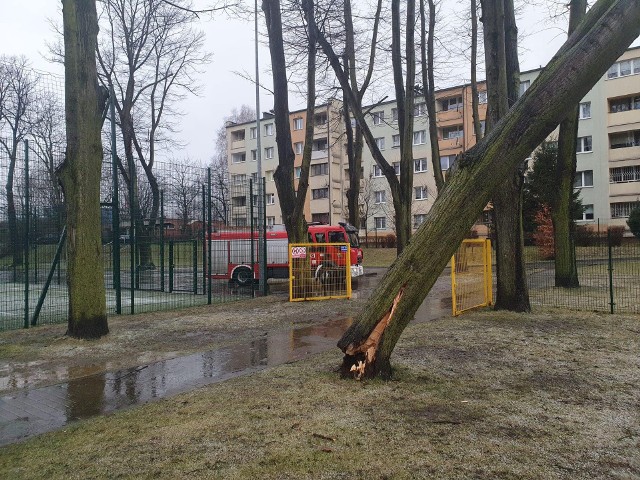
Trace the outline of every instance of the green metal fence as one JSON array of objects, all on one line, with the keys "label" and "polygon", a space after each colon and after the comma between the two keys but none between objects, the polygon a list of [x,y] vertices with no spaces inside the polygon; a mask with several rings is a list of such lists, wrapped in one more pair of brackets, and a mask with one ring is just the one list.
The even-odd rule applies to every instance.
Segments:
[{"label": "green metal fence", "polygon": [[[107,289],[107,307],[110,314],[128,314],[231,301],[256,295],[256,287],[239,288],[226,280],[214,280],[208,275],[210,258],[216,253],[207,248],[207,232],[229,228],[257,235],[259,225],[264,225],[264,179],[238,179],[230,186],[223,172],[214,171],[179,159],[169,162],[155,161],[152,168],[143,169],[138,157],[129,162],[123,152],[112,109],[106,119],[103,143],[105,150],[101,190],[101,216],[105,285]],[[46,137],[30,131],[16,137],[0,136],[0,182],[4,188],[0,195],[0,330],[12,329],[66,321],[68,306],[64,198],[55,171],[64,159],[64,110],[58,112],[49,128],[57,130]],[[52,107],[62,108],[63,80],[52,77],[42,87],[45,92],[37,97],[59,99]],[[253,259],[247,254],[246,263],[251,265]]]},{"label": "green metal fence", "polygon": [[598,311],[614,313],[640,313],[640,240],[633,237],[623,237],[618,229],[607,230],[603,228],[599,231],[583,231],[576,238],[576,259],[579,287],[575,288],[556,287],[554,261],[551,254],[547,255],[544,248],[533,246],[527,247],[527,275],[531,304],[581,310]]}]

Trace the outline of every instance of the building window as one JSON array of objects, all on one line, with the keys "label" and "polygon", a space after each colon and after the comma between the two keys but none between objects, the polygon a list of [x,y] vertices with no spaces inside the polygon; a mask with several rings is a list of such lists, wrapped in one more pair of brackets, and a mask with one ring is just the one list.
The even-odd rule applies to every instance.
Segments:
[{"label": "building window", "polygon": [[267,216],[266,219],[268,228],[269,227],[273,227],[275,224],[275,217],[271,216]]},{"label": "building window", "polygon": [[636,182],[640,181],[640,165],[633,166],[610,168],[610,183],[619,183]]},{"label": "building window", "polygon": [[247,201],[246,196],[235,196],[237,197],[232,197],[232,206],[235,207],[244,207],[247,205]]},{"label": "building window", "polygon": [[591,118],[591,102],[581,102],[579,106],[579,119],[587,119]]},{"label": "building window", "polygon": [[385,138],[383,137],[379,137],[381,138],[375,138],[375,142],[379,150],[381,150],[381,151],[385,149]]},{"label": "building window", "polygon": [[425,144],[427,136],[426,135],[426,130],[419,130],[421,131],[417,131],[413,132],[413,143],[414,145],[418,145]]},{"label": "building window", "polygon": [[420,158],[414,160],[414,173],[424,172],[428,171],[427,170],[428,163],[426,158]]},{"label": "building window", "polygon": [[382,190],[378,191],[374,191],[374,199],[376,204],[382,204],[386,203],[386,191]]},{"label": "building window", "polygon": [[329,164],[327,163],[322,163],[320,164],[315,164],[310,166],[310,176],[313,176],[328,175],[329,171]]},{"label": "building window", "polygon": [[254,184],[258,181],[258,176],[257,172],[255,172],[251,174],[251,179]]},{"label": "building window", "polygon": [[266,147],[265,150],[265,158],[268,159],[273,159],[274,157],[274,147]]},{"label": "building window", "polygon": [[414,116],[416,117],[423,116],[427,115],[427,112],[426,103],[422,102],[420,103],[415,104],[414,109]]},{"label": "building window", "polygon": [[616,133],[610,135],[610,148],[614,149],[632,147],[636,146],[640,146],[640,130],[636,130],[630,131]]},{"label": "building window", "polygon": [[574,180],[574,188],[593,187],[593,170],[586,170],[584,171],[577,171]]},{"label": "building window", "polygon": [[374,217],[374,226],[375,230],[383,230],[387,228],[386,225],[386,217]]},{"label": "building window", "polygon": [[400,163],[398,162],[393,162],[393,167],[396,175],[399,176],[400,174]]},{"label": "building window", "polygon": [[463,105],[463,101],[461,96],[454,97],[448,98],[441,100],[442,111],[451,111],[458,110],[462,109]]},{"label": "building window", "polygon": [[317,199],[323,199],[328,198],[329,194],[329,190],[328,186],[323,188],[316,189],[312,189],[312,199],[316,200]]},{"label": "building window", "polygon": [[[480,123],[480,131],[482,136],[484,136],[485,132],[486,125],[486,121],[485,120],[481,120]],[[473,133],[474,137],[476,134],[475,129],[474,127]]]},{"label": "building window", "polygon": [[293,121],[293,129],[296,130],[302,130],[303,128],[303,119],[301,118],[294,118]]},{"label": "building window", "polygon": [[628,217],[630,213],[638,204],[637,202],[619,202],[617,203],[611,203],[610,206],[611,218],[623,218]]},{"label": "building window", "polygon": [[294,175],[296,179],[300,178],[301,174],[301,167],[295,167],[294,170]]},{"label": "building window", "polygon": [[416,200],[423,200],[427,199],[427,194],[428,194],[426,186],[417,186],[419,187],[414,187],[415,197]]},{"label": "building window", "polygon": [[640,110],[640,95],[636,95],[623,98],[614,99],[609,101],[610,111],[612,113],[617,113],[632,110]]},{"label": "building window", "polygon": [[609,69],[607,74],[607,78],[610,79],[626,76],[633,74],[640,74],[640,58],[636,58],[634,59],[626,60],[614,63]]},{"label": "building window", "polygon": [[312,216],[312,222],[315,222],[324,224],[328,224],[329,222],[329,213],[327,212],[325,213],[313,213]]},{"label": "building window", "polygon": [[264,135],[267,136],[273,136],[274,132],[274,125],[272,124],[265,124],[264,127]]},{"label": "building window", "polygon": [[251,150],[251,159],[252,161],[256,161],[257,159],[257,151],[258,150],[255,149]]},{"label": "building window", "polygon": [[576,153],[583,153],[592,152],[592,136],[587,136],[583,137],[578,137],[577,140],[577,144]]},{"label": "building window", "polygon": [[242,163],[246,161],[246,154],[247,153],[244,152],[240,153],[233,153],[231,157],[232,162],[233,164]]},{"label": "building window", "polygon": [[378,165],[374,165],[373,168],[373,177],[382,177],[384,176],[382,170]]},{"label": "building window", "polygon": [[251,127],[250,130],[250,139],[256,139],[257,137],[257,127]]},{"label": "building window", "polygon": [[268,193],[265,195],[266,205],[274,205],[275,203],[275,194],[273,193]]},{"label": "building window", "polygon": [[392,136],[392,141],[394,149],[395,148],[400,147],[400,135],[398,134]]},{"label": "building window", "polygon": [[478,103],[481,104],[486,104],[487,102],[487,91],[479,91],[478,94]]},{"label": "building window", "polygon": [[456,157],[456,155],[446,155],[440,157],[440,161],[441,169],[444,171],[448,170],[452,167]]},{"label": "building window", "polygon": [[233,184],[238,185],[246,183],[247,178],[245,174],[239,174],[235,175],[231,175],[231,179]]},{"label": "building window", "polygon": [[232,142],[241,141],[245,140],[245,131],[243,128],[242,130],[238,130],[234,131],[231,132],[231,138]]},{"label": "building window", "polygon": [[531,83],[530,80],[524,80],[526,81],[521,81],[519,85],[519,96],[522,96],[529,88]]},{"label": "building window", "polygon": [[235,226],[239,227],[243,227],[247,226],[247,218],[245,217],[236,217],[235,220]]},{"label": "building window", "polygon": [[456,125],[458,126],[446,127],[442,129],[442,137],[444,140],[458,138],[462,138],[464,134],[462,125]]},{"label": "building window", "polygon": [[378,111],[376,112],[372,112],[373,124],[376,125],[380,125],[384,123],[384,111]]},{"label": "building window", "polygon": [[392,120],[395,122],[399,121],[398,120],[398,109],[396,108],[392,108]]},{"label": "building window", "polygon": [[266,180],[267,181],[271,182],[274,181],[274,172],[273,170],[269,170],[265,172],[265,176]]},{"label": "building window", "polygon": [[586,221],[590,220],[594,220],[594,211],[593,204],[586,204],[588,205],[583,205],[583,209],[582,216],[581,220]]},{"label": "building window", "polygon": [[302,154],[303,152],[303,142],[295,142],[294,145],[295,154]]},{"label": "building window", "polygon": [[328,118],[326,113],[318,113],[314,115],[314,125],[319,127],[324,126],[328,123],[327,122]]},{"label": "building window", "polygon": [[416,229],[422,225],[425,222],[426,218],[426,214],[417,214],[413,215],[413,228]]},{"label": "building window", "polygon": [[312,146],[312,150],[317,151],[326,151],[328,148],[328,139],[326,138],[315,139]]}]

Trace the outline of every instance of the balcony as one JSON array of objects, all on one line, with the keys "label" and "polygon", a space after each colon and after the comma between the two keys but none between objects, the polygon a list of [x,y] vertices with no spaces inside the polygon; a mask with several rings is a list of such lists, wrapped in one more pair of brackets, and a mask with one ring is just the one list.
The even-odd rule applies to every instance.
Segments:
[{"label": "balcony", "polygon": [[640,182],[626,182],[622,183],[610,183],[609,188],[609,196],[612,197],[627,196],[631,196],[634,200],[640,193]]},{"label": "balcony", "polygon": [[246,148],[245,147],[245,140],[243,139],[241,140],[237,140],[229,142],[232,144],[230,146],[231,150],[242,149]]},{"label": "balcony", "polygon": [[613,113],[608,113],[608,133],[612,133],[624,130],[634,130],[640,128],[640,110],[633,109],[635,110],[631,110]]},{"label": "balcony", "polygon": [[640,159],[640,146],[629,146],[631,147],[610,149],[609,152],[609,161],[613,162],[625,160]]},{"label": "balcony", "polygon": [[313,150],[311,156],[311,161],[315,160],[324,159],[328,158],[328,149],[325,149],[321,150]]}]

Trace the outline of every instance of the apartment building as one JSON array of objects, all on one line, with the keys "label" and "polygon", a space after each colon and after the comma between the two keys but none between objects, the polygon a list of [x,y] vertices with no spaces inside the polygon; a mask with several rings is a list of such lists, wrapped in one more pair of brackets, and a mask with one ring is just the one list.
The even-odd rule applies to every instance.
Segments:
[{"label": "apartment building", "polygon": [[[580,105],[575,188],[579,190],[585,210],[579,223],[595,225],[624,225],[631,209],[640,198],[640,72],[640,46],[626,51],[584,98]],[[342,103],[334,100],[317,108],[314,120],[316,127],[310,176],[310,184],[305,213],[307,220],[335,223],[346,218],[346,194],[349,174],[344,135],[344,123],[340,117]],[[461,85],[436,92],[437,125],[442,169],[446,172],[452,165],[457,155],[476,144],[471,105],[471,85]],[[394,214],[392,201],[386,180],[365,146],[362,165],[361,221],[362,233],[383,235],[394,232]],[[418,97],[414,111],[413,154],[414,158],[414,190],[412,210],[414,229],[423,222],[437,195],[431,160],[426,104]],[[227,126],[231,183],[242,181],[256,172],[255,160],[256,138],[255,123]],[[395,101],[387,101],[370,108],[369,124],[378,146],[390,164],[395,165],[399,175],[399,136]],[[267,182],[267,215],[269,223],[283,223],[272,177],[278,162],[273,119],[266,115],[262,122],[263,163]],[[290,114],[293,147],[296,154],[295,176],[299,175],[304,136],[305,111],[297,111]],[[540,69],[521,73],[521,93],[527,90],[539,74]],[[486,87],[481,83],[479,87],[479,112],[482,120],[486,116]]]}]

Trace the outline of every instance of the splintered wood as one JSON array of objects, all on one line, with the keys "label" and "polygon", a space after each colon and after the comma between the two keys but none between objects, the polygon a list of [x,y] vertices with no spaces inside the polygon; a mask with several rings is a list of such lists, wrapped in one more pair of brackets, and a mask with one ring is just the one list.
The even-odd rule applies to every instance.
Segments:
[{"label": "splintered wood", "polygon": [[354,377],[359,380],[364,374],[367,365],[373,364],[380,341],[385,330],[390,323],[395,313],[398,304],[403,295],[404,287],[402,287],[394,299],[391,309],[383,316],[365,341],[359,345],[350,344],[345,351],[345,354],[352,356],[359,354],[364,354],[364,361],[360,360],[355,364],[351,366],[350,371],[354,373]]}]

